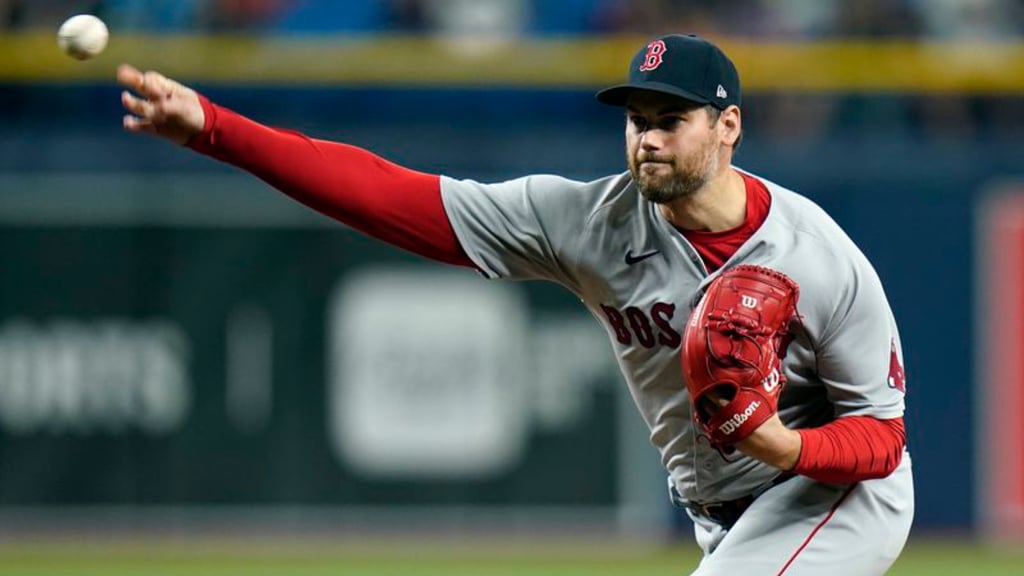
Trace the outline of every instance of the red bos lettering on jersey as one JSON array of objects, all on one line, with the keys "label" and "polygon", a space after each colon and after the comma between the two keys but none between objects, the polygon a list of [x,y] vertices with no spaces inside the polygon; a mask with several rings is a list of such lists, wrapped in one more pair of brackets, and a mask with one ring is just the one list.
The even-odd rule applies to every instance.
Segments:
[{"label": "red bos lettering on jersey", "polygon": [[657,345],[675,348],[680,346],[682,339],[681,334],[671,326],[671,322],[677,307],[672,303],[656,302],[647,311],[635,306],[630,306],[621,311],[611,306],[601,305],[601,309],[615,335],[618,342],[624,345],[631,345],[635,343],[645,348],[652,348]]},{"label": "red bos lettering on jersey", "polygon": [[651,71],[659,67],[663,62],[663,58],[666,48],[665,42],[661,40],[657,40],[650,43],[647,47],[644,62],[639,66],[639,71],[644,72]]},{"label": "red bos lettering on jersey", "polygon": [[898,357],[895,340],[893,339],[891,343],[889,372],[888,379],[888,384],[890,388],[894,388],[906,394],[905,373]]}]

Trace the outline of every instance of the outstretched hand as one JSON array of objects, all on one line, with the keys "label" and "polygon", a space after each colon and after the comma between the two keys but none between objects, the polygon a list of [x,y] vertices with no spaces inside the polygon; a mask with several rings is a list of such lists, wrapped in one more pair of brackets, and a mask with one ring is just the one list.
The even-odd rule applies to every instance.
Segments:
[{"label": "outstretched hand", "polygon": [[122,105],[128,113],[123,118],[124,129],[129,132],[153,134],[182,145],[201,132],[204,126],[205,114],[198,96],[195,91],[154,71],[143,72],[127,64],[121,64],[117,70],[117,82],[126,89],[121,96]]}]

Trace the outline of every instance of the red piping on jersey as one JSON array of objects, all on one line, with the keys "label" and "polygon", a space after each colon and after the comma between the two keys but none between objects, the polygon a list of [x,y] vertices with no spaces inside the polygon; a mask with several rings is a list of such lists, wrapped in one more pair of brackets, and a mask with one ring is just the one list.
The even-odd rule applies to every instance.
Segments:
[{"label": "red piping on jersey", "polygon": [[826,516],[811,532],[805,540],[789,559],[776,576],[782,576],[793,563],[796,559],[810,543],[815,536],[834,515],[840,506],[852,492],[856,486],[850,486],[832,507]]},{"label": "red piping on jersey", "polygon": [[421,256],[446,263],[470,267],[474,266],[459,244],[443,206],[440,190],[440,176],[418,172],[396,165],[358,147],[310,138],[298,132],[272,128],[255,122],[199,96],[206,117],[203,131],[189,141],[188,146],[199,152],[248,171],[289,196],[317,211],[346,224],[368,235]]}]

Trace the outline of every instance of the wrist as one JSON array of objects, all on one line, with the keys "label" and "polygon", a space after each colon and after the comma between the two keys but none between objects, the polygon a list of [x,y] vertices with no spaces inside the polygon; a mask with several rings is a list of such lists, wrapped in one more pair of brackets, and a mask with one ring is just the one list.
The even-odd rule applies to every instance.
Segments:
[{"label": "wrist", "polygon": [[758,428],[747,438],[737,443],[736,448],[742,452],[767,464],[785,471],[790,471],[795,468],[800,457],[803,441],[799,432],[788,428],[784,425],[776,414]]},{"label": "wrist", "polygon": [[779,459],[775,466],[785,471],[791,471],[795,469],[798,463],[801,454],[803,441],[802,435],[797,431],[784,428],[788,437],[785,445],[780,452]]}]

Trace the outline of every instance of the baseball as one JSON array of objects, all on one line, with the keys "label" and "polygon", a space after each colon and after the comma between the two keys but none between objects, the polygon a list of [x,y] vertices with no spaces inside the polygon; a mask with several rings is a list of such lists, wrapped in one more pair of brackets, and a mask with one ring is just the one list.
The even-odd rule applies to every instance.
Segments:
[{"label": "baseball", "polygon": [[70,56],[79,60],[84,60],[94,57],[103,51],[107,44],[109,36],[108,28],[102,20],[95,16],[87,14],[81,14],[70,17],[60,27],[57,34],[57,42],[62,51]]}]

